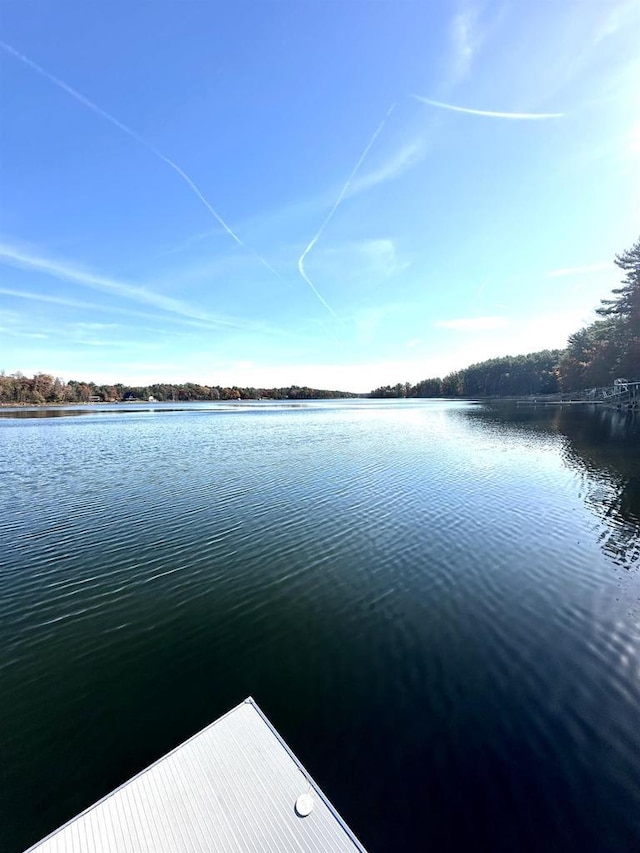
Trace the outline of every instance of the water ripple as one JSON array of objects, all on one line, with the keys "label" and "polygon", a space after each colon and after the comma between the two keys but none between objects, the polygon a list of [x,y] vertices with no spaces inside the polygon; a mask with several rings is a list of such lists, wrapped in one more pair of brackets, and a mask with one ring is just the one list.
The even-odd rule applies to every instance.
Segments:
[{"label": "water ripple", "polygon": [[[615,820],[614,840],[633,838],[638,791],[640,640],[629,602],[640,599],[636,573],[640,543],[633,473],[592,461],[581,465],[568,427],[458,404],[358,404],[212,411],[129,412],[0,422],[0,554],[0,667],[6,777],[15,851],[65,818],[78,789],[92,800],[249,693],[257,695],[371,849],[423,849],[426,835],[444,850],[455,835],[460,850],[484,843],[486,849],[540,848],[549,837],[564,849],[581,849]],[[49,791],[51,805],[38,813],[32,785]],[[466,838],[459,820],[461,802],[476,839]],[[408,815],[401,803],[430,804]],[[79,768],[72,755],[92,756]],[[140,754],[131,742],[149,744]]]}]

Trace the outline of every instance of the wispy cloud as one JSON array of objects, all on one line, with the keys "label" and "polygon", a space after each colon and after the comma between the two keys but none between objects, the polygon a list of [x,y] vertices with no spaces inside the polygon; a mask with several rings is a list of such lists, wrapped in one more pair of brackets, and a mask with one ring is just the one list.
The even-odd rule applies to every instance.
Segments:
[{"label": "wispy cloud", "polygon": [[633,17],[633,21],[637,23],[637,0],[626,0],[617,3],[610,1],[603,9],[604,13],[596,29],[594,36],[594,44],[597,44],[605,39],[618,33],[629,19],[630,13]]},{"label": "wispy cloud", "polygon": [[505,317],[495,316],[485,316],[487,317],[460,318],[435,322],[435,327],[464,332],[488,331],[503,328],[507,326],[508,322]]},{"label": "wispy cloud", "polygon": [[344,242],[318,252],[319,257],[329,266],[329,272],[334,277],[339,271],[344,276],[350,277],[351,269],[355,267],[358,276],[363,276],[368,282],[372,279],[386,278],[407,268],[409,262],[400,258],[394,241],[389,238],[366,238],[361,240]]},{"label": "wispy cloud", "polygon": [[400,262],[394,241],[388,238],[376,238],[361,241],[357,247],[359,251],[367,261],[369,267],[373,273],[385,276],[391,275],[406,267],[406,263]]},{"label": "wispy cloud", "polygon": [[510,112],[488,110],[465,107],[431,99],[414,93],[411,97],[420,102],[438,108],[455,112],[477,116],[510,120],[545,120],[562,118],[564,114],[560,113],[515,112]]},{"label": "wispy cloud", "polygon": [[476,36],[475,27],[477,19],[477,10],[471,7],[467,7],[459,12],[453,17],[451,25],[452,59],[452,75],[455,82],[468,77],[476,50]]},{"label": "wispy cloud", "polygon": [[49,338],[49,335],[39,332],[33,332],[26,329],[13,329],[1,327],[0,328],[3,332],[10,336],[22,339],[27,339],[44,340]]},{"label": "wispy cloud", "polygon": [[[211,326],[239,329],[256,328],[257,324],[219,314],[215,314],[195,308],[182,300],[156,293],[146,288],[88,270],[65,261],[50,259],[11,245],[0,243],[0,262],[38,272],[85,287],[151,306],[157,309]],[[0,292],[22,298],[53,302],[71,307],[81,307],[81,304],[63,297],[37,295],[3,288]],[[261,332],[266,330],[260,326]]]},{"label": "wispy cloud", "polygon": [[604,271],[613,271],[615,268],[611,262],[601,262],[594,264],[556,269],[551,271],[546,274],[545,278],[555,278],[589,274]]},{"label": "wispy cloud", "polygon": [[306,273],[304,260],[317,243],[342,202],[361,166],[395,108],[395,104],[392,104],[372,135],[346,181],[336,200],[314,236],[307,245],[298,260],[298,269],[301,275],[321,302],[333,316],[338,318],[333,309],[322,296]]},{"label": "wispy cloud", "polygon": [[[78,309],[82,311],[124,315],[128,317],[132,317],[157,320],[159,315],[133,309],[129,307],[123,308],[111,305],[102,305],[72,298],[45,293],[0,287],[0,295],[22,300],[60,306],[66,308]],[[172,322],[184,323],[191,325],[205,326],[204,324],[181,318],[172,318]],[[3,317],[7,313],[3,311]]]},{"label": "wispy cloud", "polygon": [[423,158],[427,148],[426,140],[422,138],[417,138],[404,144],[385,161],[360,177],[353,180],[347,194],[350,197],[368,190],[382,183],[397,177],[417,164]]},{"label": "wispy cloud", "polygon": [[[98,322],[72,319],[79,315],[66,311],[56,318],[34,314],[33,310],[2,312],[2,319],[11,325],[0,327],[1,331],[20,339],[29,338],[55,339],[68,344],[87,344],[93,346],[111,346],[133,350],[162,346],[168,335],[174,340],[181,338],[193,341],[194,328],[207,335],[211,332],[211,324],[174,317],[167,317],[127,308],[119,308],[38,293],[7,288],[0,288],[0,296],[7,296],[26,301],[77,309],[81,312],[80,316],[92,317],[102,312],[114,313],[123,319],[119,322]],[[142,333],[150,333],[151,339]],[[33,332],[34,327],[38,328],[39,332]]]},{"label": "wispy cloud", "polygon": [[[63,307],[91,310],[100,310],[102,306],[71,298],[29,291],[20,290],[12,288],[0,288],[0,295],[31,301],[35,301],[50,304],[59,305]],[[109,308],[110,311],[118,311],[118,309]],[[128,309],[125,313],[131,313]]]},{"label": "wispy cloud", "polygon": [[109,122],[145,148],[175,171],[224,230],[235,242],[239,246],[252,255],[275,276],[282,280],[280,273],[260,255],[242,240],[214,208],[194,181],[182,168],[139,134],[66,83],[8,44],[0,40],[0,47],[8,53],[39,74],[65,92],[85,107]]},{"label": "wispy cloud", "polygon": [[37,271],[64,280],[146,304],[163,310],[197,319],[206,319],[202,312],[194,309],[182,301],[153,292],[142,287],[134,285],[78,267],[67,262],[59,261],[33,254],[10,245],[0,243],[0,261],[19,267]]}]

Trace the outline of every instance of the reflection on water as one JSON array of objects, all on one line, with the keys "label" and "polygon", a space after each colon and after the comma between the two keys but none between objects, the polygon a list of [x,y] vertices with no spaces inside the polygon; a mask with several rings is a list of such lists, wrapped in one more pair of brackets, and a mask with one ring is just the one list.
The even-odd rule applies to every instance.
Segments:
[{"label": "reflection on water", "polygon": [[470,418],[501,425],[508,430],[530,431],[539,434],[543,431],[555,432],[565,438],[562,453],[566,463],[583,479],[580,492],[585,502],[601,523],[600,543],[605,553],[616,564],[626,568],[637,567],[640,562],[640,414],[598,407],[566,406],[516,406],[512,404],[476,408],[468,414]]},{"label": "reflection on water", "polygon": [[640,415],[629,412],[598,409],[588,417],[570,417],[570,413],[561,410],[555,423],[558,430],[569,439],[565,451],[567,463],[585,472],[585,501],[601,520],[604,526],[601,541],[603,549],[615,563],[626,567],[637,566],[640,559]]},{"label": "reflection on water", "polygon": [[[247,400],[192,402],[182,404],[168,403],[85,404],[48,406],[0,406],[0,418],[12,420],[17,419],[23,420],[61,418],[80,416],[113,415],[155,413],[163,414],[193,412],[207,413],[264,411],[269,410],[292,410],[318,407],[324,404],[320,401],[266,400]],[[352,400],[350,404],[354,407],[365,401]]]},{"label": "reflection on water", "polygon": [[110,415],[128,413],[139,413],[161,411],[165,412],[187,411],[187,407],[175,408],[169,406],[163,407],[161,410],[153,406],[135,405],[92,405],[51,407],[47,406],[35,407],[0,407],[0,418],[28,420],[39,419],[61,418],[81,416]]},{"label": "reflection on water", "polygon": [[76,409],[68,407],[60,408],[45,407],[39,408],[34,408],[23,407],[19,408],[0,408],[0,418],[9,419],[19,419],[23,420],[39,418],[71,417],[91,413],[90,409]]}]

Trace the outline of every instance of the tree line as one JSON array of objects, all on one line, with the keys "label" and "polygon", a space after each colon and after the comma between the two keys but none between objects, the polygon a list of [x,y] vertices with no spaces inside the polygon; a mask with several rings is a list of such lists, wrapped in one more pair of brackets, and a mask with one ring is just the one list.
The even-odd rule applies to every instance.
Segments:
[{"label": "tree line", "polygon": [[433,378],[423,380],[414,385],[410,383],[399,383],[394,386],[383,386],[372,391],[370,396],[378,398],[409,397],[421,398],[442,397],[506,396],[554,393],[559,390],[557,368],[562,350],[546,350],[525,355],[496,358],[474,364],[459,371],[452,372],[443,378]]},{"label": "tree line", "polygon": [[161,402],[171,401],[178,402],[219,400],[278,399],[325,399],[354,397],[359,395],[348,392],[313,388],[295,385],[279,388],[269,388],[208,386],[190,382],[180,384],[160,383],[141,386],[99,384],[74,380],[65,381],[49,374],[41,373],[28,377],[19,372],[10,375],[0,374],[0,404],[39,404],[140,401],[152,399]]},{"label": "tree line", "polygon": [[569,336],[567,347],[562,350],[545,350],[524,355],[495,358],[475,364],[441,378],[426,379],[414,385],[410,383],[382,386],[373,390],[369,396],[379,398],[428,397],[523,396],[577,391],[609,385],[617,378],[640,379],[640,238],[633,247],[615,258],[615,263],[625,274],[620,287],[613,290],[611,298],[602,300],[596,311],[599,319]]}]

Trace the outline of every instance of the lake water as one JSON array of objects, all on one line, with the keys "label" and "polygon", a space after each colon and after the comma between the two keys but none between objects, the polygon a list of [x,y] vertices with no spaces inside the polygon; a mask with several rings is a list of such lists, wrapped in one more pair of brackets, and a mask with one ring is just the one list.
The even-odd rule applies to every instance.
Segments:
[{"label": "lake water", "polygon": [[109,406],[0,413],[0,850],[15,853],[38,839],[251,694],[371,852],[397,850],[640,851],[640,417],[618,412],[547,408],[493,408],[460,401],[329,401],[313,403]]}]

